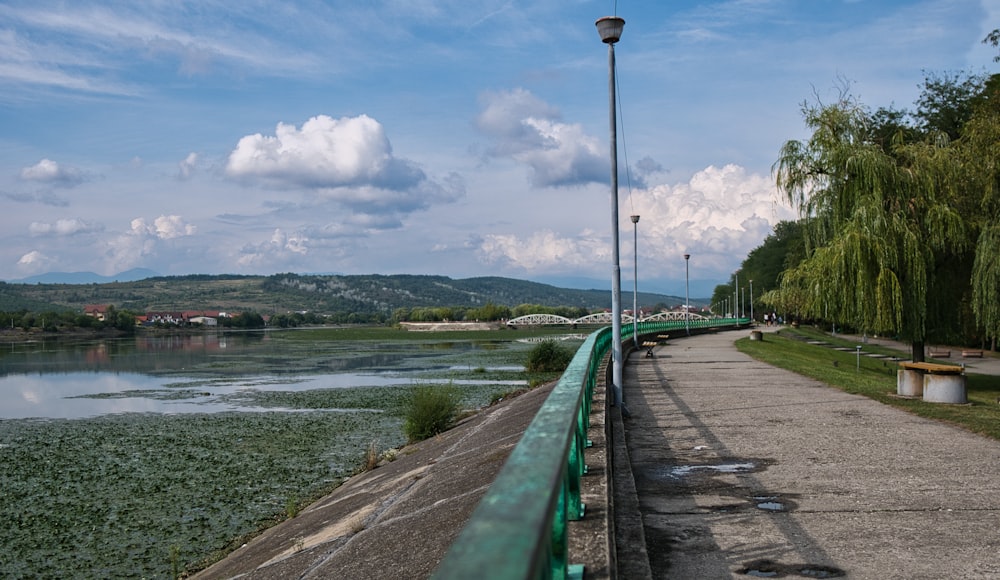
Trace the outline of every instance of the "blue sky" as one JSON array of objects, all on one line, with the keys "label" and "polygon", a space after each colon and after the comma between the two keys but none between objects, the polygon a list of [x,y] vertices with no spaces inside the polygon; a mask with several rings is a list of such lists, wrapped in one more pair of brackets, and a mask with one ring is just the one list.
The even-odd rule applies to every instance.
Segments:
[{"label": "blue sky", "polygon": [[465,277],[493,275],[536,280],[575,279],[610,280],[612,268],[608,133],[607,55],[593,22],[615,12],[627,21],[617,52],[621,122],[619,132],[620,199],[622,287],[631,288],[634,231],[628,215],[638,213],[639,289],[683,294],[685,253],[689,253],[692,294],[707,295],[769,234],[774,223],[795,215],[775,192],[770,170],[783,141],[806,137],[800,111],[803,101],[832,100],[845,82],[865,105],[912,108],[925,72],[995,72],[994,51],[980,42],[1000,21],[1000,0],[756,0],[643,2],[566,0],[376,0],[365,2],[145,1],[62,2],[3,0],[0,11],[0,279],[10,280],[50,271],[91,271],[105,275],[144,267],[163,274],[404,273]]}]

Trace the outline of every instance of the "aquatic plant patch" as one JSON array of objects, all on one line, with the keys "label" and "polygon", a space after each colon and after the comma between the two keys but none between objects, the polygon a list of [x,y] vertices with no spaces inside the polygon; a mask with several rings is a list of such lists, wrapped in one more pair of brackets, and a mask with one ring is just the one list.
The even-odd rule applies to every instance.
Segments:
[{"label": "aquatic plant patch", "polygon": [[311,500],[332,489],[357,468],[372,440],[387,448],[402,444],[401,419],[391,414],[359,411],[348,413],[315,411],[292,413],[234,413],[195,415],[113,415],[87,420],[0,420],[0,487],[4,492],[0,515],[6,525],[0,527],[0,577],[170,578],[172,553],[182,569],[193,569],[212,552],[222,553],[234,547],[231,542],[287,516],[289,499]]},{"label": "aquatic plant patch", "polygon": [[[407,404],[414,390],[424,386],[434,386],[429,383],[419,385],[356,388],[346,389],[317,389],[301,391],[244,391],[219,397],[222,401],[243,406],[263,408],[294,409],[354,410],[383,410],[387,414],[399,416],[405,413]],[[510,391],[512,387],[493,384],[454,385],[460,394],[462,407],[468,409],[476,409],[488,406],[498,393]],[[442,381],[439,386],[449,386],[450,382]]]},{"label": "aquatic plant patch", "polygon": [[114,392],[90,394],[66,397],[68,399],[78,398],[101,399],[118,399],[139,397],[160,400],[185,400],[205,397],[210,395],[210,393],[189,389],[176,390],[172,389],[137,389]]},{"label": "aquatic plant patch", "polygon": [[9,360],[8,373],[37,375],[39,392],[58,382],[43,375],[55,368],[72,371],[79,363],[86,371],[80,383],[103,372],[156,378],[115,382],[139,387],[108,391],[75,387],[73,398],[51,397],[55,408],[85,406],[95,399],[142,403],[120,407],[146,409],[143,399],[161,404],[148,406],[168,414],[89,414],[73,420],[0,419],[0,487],[4,494],[0,512],[5,524],[0,531],[0,577],[85,577],[172,578],[176,571],[191,571],[239,546],[246,536],[286,518],[330,490],[357,469],[370,451],[398,447],[405,441],[402,426],[405,404],[413,390],[424,385],[454,386],[461,395],[462,410],[480,408],[539,379],[523,371],[525,356],[535,343],[511,341],[534,333],[509,332],[440,333],[448,338],[389,329],[351,329],[346,334],[324,329],[221,336],[218,347],[200,352],[172,351],[159,344],[90,343],[78,349],[71,343]]}]

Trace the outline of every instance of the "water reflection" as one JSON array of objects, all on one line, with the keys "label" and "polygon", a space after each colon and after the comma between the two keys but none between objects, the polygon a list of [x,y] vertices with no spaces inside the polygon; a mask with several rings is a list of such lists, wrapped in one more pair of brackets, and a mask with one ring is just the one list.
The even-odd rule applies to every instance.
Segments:
[{"label": "water reflection", "polygon": [[110,370],[123,371],[152,371],[163,368],[177,368],[202,361],[205,357],[234,349],[238,352],[248,352],[265,348],[271,338],[265,333],[207,333],[194,335],[137,336],[128,338],[97,340],[78,340],[54,339],[17,343],[9,343],[0,355],[0,376],[19,373],[40,373],[83,370],[98,371]]},{"label": "water reflection", "polygon": [[[35,418],[83,418],[112,413],[179,413],[248,410],[225,396],[250,390],[271,391],[295,391],[440,383],[440,379],[419,378],[413,375],[433,369],[461,371],[470,368],[441,361],[441,357],[466,350],[505,348],[502,341],[428,343],[418,342],[375,343],[321,342],[281,340],[267,334],[250,332],[168,336],[146,336],[123,339],[80,341],[56,340],[8,344],[0,353],[0,419]],[[454,379],[448,381],[457,385],[524,385],[524,380]],[[483,370],[520,371],[518,366],[493,366]]]}]

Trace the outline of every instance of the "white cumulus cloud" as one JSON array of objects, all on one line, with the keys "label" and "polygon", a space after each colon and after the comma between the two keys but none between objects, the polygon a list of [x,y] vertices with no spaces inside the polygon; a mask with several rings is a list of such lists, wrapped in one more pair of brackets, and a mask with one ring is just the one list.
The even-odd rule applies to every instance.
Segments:
[{"label": "white cumulus cloud", "polygon": [[425,177],[423,173],[407,162],[394,157],[390,143],[381,124],[366,115],[350,118],[335,119],[321,114],[306,121],[300,129],[290,124],[278,123],[274,137],[257,134],[243,137],[229,156],[226,168],[227,175],[242,179],[259,178],[279,186],[334,187],[365,185],[378,185],[389,188],[410,188]]},{"label": "white cumulus cloud", "polygon": [[190,152],[183,160],[178,163],[178,172],[177,177],[181,180],[187,180],[191,178],[197,168],[199,160],[199,155],[194,152]]},{"label": "white cumulus cloud", "polygon": [[273,137],[257,134],[242,137],[228,158],[225,170],[228,176],[244,183],[256,183],[281,189],[301,188],[315,192],[323,198],[332,200],[360,214],[405,213],[428,208],[431,204],[452,202],[464,195],[464,182],[455,175],[449,175],[440,182],[430,179],[414,162],[395,156],[383,125],[366,115],[336,119],[323,115],[308,119],[301,128],[280,122]]},{"label": "white cumulus cloud", "polygon": [[102,226],[76,218],[70,218],[68,219],[60,219],[50,223],[46,222],[32,222],[28,227],[30,235],[37,236],[51,235],[58,236],[68,236],[77,234],[104,230]]},{"label": "white cumulus cloud", "polygon": [[484,94],[479,98],[483,108],[477,119],[478,128],[494,140],[488,155],[511,158],[531,168],[531,184],[540,187],[575,185],[608,180],[608,152],[602,152],[597,138],[586,134],[580,125],[561,122],[558,110],[523,89],[515,89],[510,91]]},{"label": "white cumulus cloud", "polygon": [[247,244],[242,247],[237,262],[238,266],[242,268],[249,268],[294,263],[297,258],[305,256],[309,251],[311,244],[309,237],[301,233],[287,233],[280,228],[276,228],[268,240],[254,244]]},{"label": "white cumulus cloud", "polygon": [[508,234],[492,234],[484,236],[479,248],[480,258],[487,263],[496,263],[532,272],[544,272],[554,269],[561,271],[567,271],[591,265],[594,260],[607,260],[611,249],[607,241],[591,232],[583,232],[575,236],[562,236],[552,231],[542,230],[523,238]]},{"label": "white cumulus cloud", "polygon": [[184,223],[182,216],[172,215],[161,215],[150,224],[144,217],[136,218],[131,221],[131,234],[138,236],[149,236],[164,240],[193,235],[196,231],[196,226]]},{"label": "white cumulus cloud", "polygon": [[76,168],[59,164],[55,161],[46,158],[41,160],[36,164],[32,166],[22,168],[20,172],[20,178],[25,181],[31,181],[69,187],[77,185],[84,181],[85,177],[82,171]]},{"label": "white cumulus cloud", "polygon": [[[677,264],[683,264],[683,254],[691,253],[691,274],[730,272],[736,269],[748,252],[759,245],[778,221],[797,219],[794,210],[779,201],[772,179],[748,172],[735,164],[722,167],[711,166],[695,174],[688,182],[633,191],[630,198],[620,198],[620,260],[624,265],[632,254],[633,226],[628,217],[633,213],[640,215],[637,232],[639,249],[647,276],[676,276]],[[561,234],[546,229],[526,235],[495,233],[483,236],[478,247],[479,258],[484,262],[531,274],[576,272],[587,270],[593,273],[603,273],[610,260],[610,232]]]},{"label": "white cumulus cloud", "polygon": [[40,273],[48,270],[56,261],[37,250],[33,250],[21,256],[17,263],[19,269],[23,272],[30,274]]},{"label": "white cumulus cloud", "polygon": [[147,263],[161,255],[168,255],[178,248],[178,240],[194,235],[197,230],[194,225],[186,223],[180,215],[162,215],[150,221],[142,217],[132,219],[128,229],[102,242],[103,250],[101,262],[102,270],[109,274],[126,270]]}]

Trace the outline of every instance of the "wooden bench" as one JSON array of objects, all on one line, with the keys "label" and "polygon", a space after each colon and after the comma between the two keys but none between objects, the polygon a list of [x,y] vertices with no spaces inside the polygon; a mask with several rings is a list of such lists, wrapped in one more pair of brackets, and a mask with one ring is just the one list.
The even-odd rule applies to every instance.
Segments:
[{"label": "wooden bench", "polygon": [[951,350],[932,350],[934,349],[928,351],[928,356],[932,358],[951,358]]},{"label": "wooden bench", "polygon": [[908,370],[918,370],[926,373],[943,375],[958,374],[962,374],[964,371],[963,367],[956,365],[950,365],[937,363],[901,361],[898,364],[900,368]]},{"label": "wooden bench", "polygon": [[962,350],[962,357],[965,358],[973,357],[976,358],[983,358],[983,350]]},{"label": "wooden bench", "polygon": [[655,341],[646,341],[642,343],[642,347],[646,349],[645,358],[649,358],[653,357],[653,348],[657,346],[659,343]]}]

